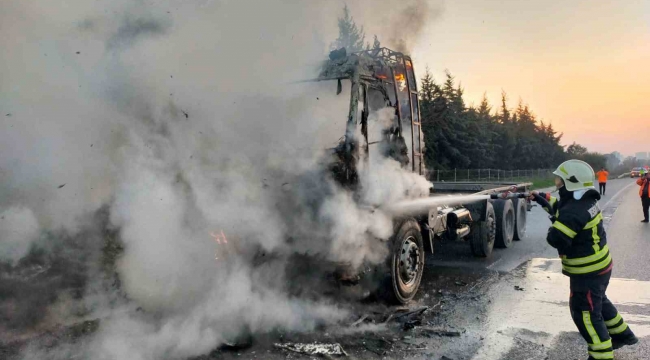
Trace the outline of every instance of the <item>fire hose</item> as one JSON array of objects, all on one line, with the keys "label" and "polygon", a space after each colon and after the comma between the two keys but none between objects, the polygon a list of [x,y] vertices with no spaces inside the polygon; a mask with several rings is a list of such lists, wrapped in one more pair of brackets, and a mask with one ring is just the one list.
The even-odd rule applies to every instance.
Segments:
[{"label": "fire hose", "polygon": [[512,187],[510,190],[500,193],[494,194],[490,194],[490,199],[506,199],[525,198],[527,199],[532,197],[540,206],[546,209],[549,214],[551,214],[551,221],[554,221],[555,219],[553,215],[553,209],[549,202],[543,197],[536,193],[535,194],[528,192],[516,192],[516,187]]}]

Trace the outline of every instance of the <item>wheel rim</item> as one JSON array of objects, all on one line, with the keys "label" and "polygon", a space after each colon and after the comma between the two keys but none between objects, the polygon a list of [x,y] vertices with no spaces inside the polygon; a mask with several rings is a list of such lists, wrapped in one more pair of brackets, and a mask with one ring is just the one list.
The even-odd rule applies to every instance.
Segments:
[{"label": "wheel rim", "polygon": [[400,282],[407,286],[413,285],[416,281],[420,264],[419,248],[414,237],[410,236],[403,241],[399,258],[398,271]]}]

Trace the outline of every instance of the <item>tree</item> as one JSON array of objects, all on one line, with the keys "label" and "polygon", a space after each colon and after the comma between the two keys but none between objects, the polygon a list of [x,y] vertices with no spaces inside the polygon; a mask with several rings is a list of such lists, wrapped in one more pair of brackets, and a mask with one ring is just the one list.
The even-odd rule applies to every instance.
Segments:
[{"label": "tree", "polygon": [[567,151],[567,155],[570,157],[575,158],[579,158],[587,154],[587,149],[583,146],[579,145],[574,142],[572,144],[568,146]]},{"label": "tree", "polygon": [[[365,37],[364,26],[358,27],[350,13],[348,6],[345,4],[343,11],[343,16],[338,19],[339,36],[331,45],[332,50],[344,48],[349,52],[357,52],[364,49]],[[376,36],[374,40],[377,40]]]},{"label": "tree", "polygon": [[575,142],[566,149],[560,143],[563,135],[555,130],[552,125],[539,120],[530,108],[521,99],[515,109],[508,108],[506,92],[502,92],[501,104],[495,113],[485,95],[478,106],[467,106],[463,97],[464,89],[455,80],[449,71],[446,72],[444,82],[440,84],[436,83],[428,67],[420,83],[420,107],[422,126],[426,145],[424,158],[428,168],[438,170],[457,169],[484,169],[488,168],[505,170],[554,168],[569,157],[580,159],[589,163],[594,168],[605,166],[608,159],[604,155],[590,151]]},{"label": "tree", "polygon": [[381,44],[379,40],[378,39],[377,35],[374,35],[373,48],[373,49],[377,49],[381,47]]}]

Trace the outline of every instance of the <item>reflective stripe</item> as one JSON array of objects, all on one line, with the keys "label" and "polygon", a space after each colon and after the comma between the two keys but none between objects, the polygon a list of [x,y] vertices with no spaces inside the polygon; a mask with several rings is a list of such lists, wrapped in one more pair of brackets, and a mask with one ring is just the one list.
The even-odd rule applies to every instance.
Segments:
[{"label": "reflective stripe", "polygon": [[599,213],[597,216],[588,223],[587,223],[583,229],[584,230],[592,229],[592,235],[594,243],[593,248],[596,254],[600,251],[600,247],[599,245],[600,241],[600,237],[598,235],[598,224],[600,224],[603,219],[602,213]]},{"label": "reflective stripe", "polygon": [[608,349],[612,347],[612,340],[610,339],[606,341],[599,344],[593,344],[595,345],[589,344],[589,348],[592,350],[604,350]]},{"label": "reflective stripe", "polygon": [[598,235],[598,227],[593,227],[592,230],[592,236],[594,243],[593,248],[595,253],[599,253],[600,251],[600,238]]},{"label": "reflective stripe", "polygon": [[563,264],[563,270],[571,274],[585,274],[601,270],[607,267],[611,262],[611,255],[608,255],[604,260],[596,264],[588,266],[582,267],[577,267],[567,266]]},{"label": "reflective stripe", "polygon": [[586,224],[584,228],[582,229],[586,230],[597,226],[603,219],[602,213],[599,213],[596,217]]},{"label": "reflective stripe", "polygon": [[584,311],[582,312],[583,316],[583,322],[587,331],[590,336],[592,340],[592,344],[595,346],[601,344],[601,342],[595,329],[593,326],[591,319],[591,313],[588,311]]},{"label": "reflective stripe", "polygon": [[617,313],[616,317],[610,320],[606,321],[605,322],[606,326],[610,327],[615,325],[619,323],[622,319],[621,315]]},{"label": "reflective stripe", "polygon": [[605,247],[597,253],[593,255],[581,258],[569,259],[563,258],[562,263],[571,266],[582,265],[604,259],[606,257],[609,250],[608,245],[605,245]]},{"label": "reflective stripe", "polygon": [[567,170],[566,170],[564,166],[563,166],[559,167],[559,169],[560,171],[568,176],[569,174]]},{"label": "reflective stripe", "polygon": [[569,237],[573,239],[577,234],[577,233],[562,223],[558,221],[555,221],[552,226],[560,231]]},{"label": "reflective stripe", "polygon": [[609,333],[613,335],[622,333],[623,332],[628,328],[628,324],[624,322],[623,324],[613,329],[608,329]]},{"label": "reflective stripe", "polygon": [[613,351],[607,352],[595,352],[589,351],[589,354],[592,358],[600,360],[600,359],[604,359],[608,360],[610,359],[614,359],[614,353]]}]

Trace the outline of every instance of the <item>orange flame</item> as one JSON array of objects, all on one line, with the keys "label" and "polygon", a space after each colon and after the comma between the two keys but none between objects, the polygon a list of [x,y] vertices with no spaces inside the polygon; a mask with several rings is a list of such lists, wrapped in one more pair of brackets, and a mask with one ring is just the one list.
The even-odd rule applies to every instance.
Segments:
[{"label": "orange flame", "polygon": [[[216,243],[220,245],[223,244],[228,244],[228,242],[223,230],[220,230],[220,233],[210,232],[210,236],[213,238]],[[219,260],[218,253],[215,253],[215,260]]]},{"label": "orange flame", "polygon": [[405,81],[405,75],[403,74],[396,74],[395,77],[396,81]]},{"label": "orange flame", "polygon": [[220,230],[220,234],[216,234],[213,232],[210,233],[210,236],[219,244],[223,244],[221,243],[227,244],[228,242],[223,230]]}]

